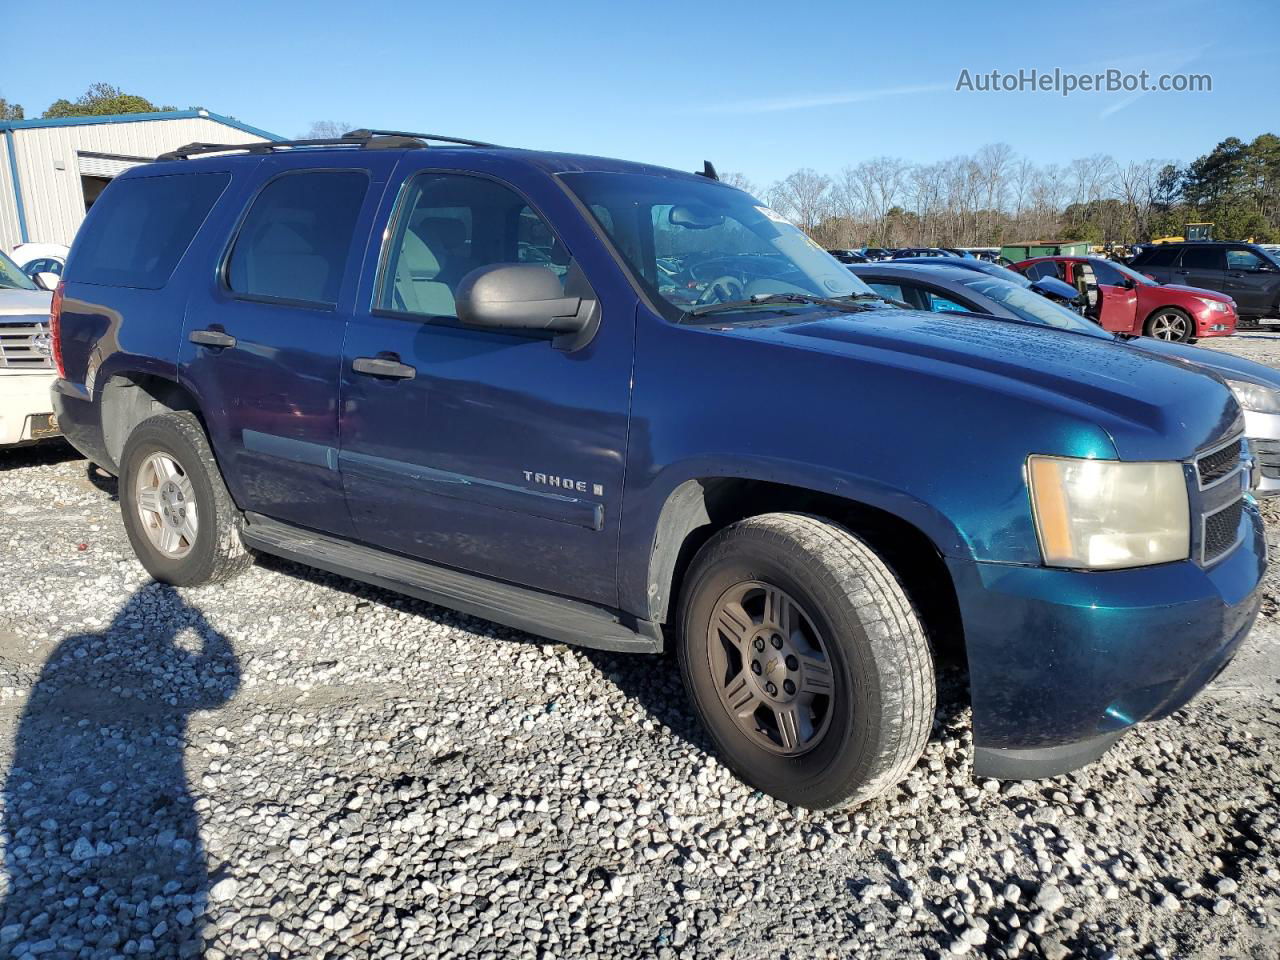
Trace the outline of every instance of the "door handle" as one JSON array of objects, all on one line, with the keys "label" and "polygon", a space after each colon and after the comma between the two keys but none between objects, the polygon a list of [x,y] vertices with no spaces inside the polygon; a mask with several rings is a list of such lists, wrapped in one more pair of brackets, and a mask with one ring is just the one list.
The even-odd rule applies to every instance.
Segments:
[{"label": "door handle", "polygon": [[236,346],[236,338],[220,330],[211,329],[193,331],[189,336],[190,342],[200,345],[215,348],[228,348]]},{"label": "door handle", "polygon": [[352,366],[353,372],[370,376],[394,379],[415,379],[417,370],[412,366],[403,363],[396,359],[384,357],[362,357],[354,359]]},{"label": "door handle", "polygon": [[1230,272],[1226,275],[1232,278],[1244,279],[1245,275],[1240,272]]},{"label": "door handle", "polygon": [[1175,270],[1174,273],[1181,276],[1185,276],[1189,274],[1189,270]]}]

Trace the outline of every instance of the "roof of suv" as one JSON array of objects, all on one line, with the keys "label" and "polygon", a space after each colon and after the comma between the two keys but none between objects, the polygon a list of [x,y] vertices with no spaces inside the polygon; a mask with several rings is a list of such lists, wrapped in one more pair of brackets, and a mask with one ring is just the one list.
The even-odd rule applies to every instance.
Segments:
[{"label": "roof of suv", "polygon": [[[682,171],[650,164],[588,155],[535,150],[421,135],[385,134],[380,131],[359,131],[363,136],[349,135],[331,140],[270,142],[233,145],[192,144],[164,155],[142,169],[171,173],[183,170],[195,171],[215,164],[222,166],[229,162],[252,163],[267,154],[315,156],[317,165],[332,166],[335,155],[362,153],[364,149],[401,153],[426,149],[448,166],[454,166],[459,159],[480,157],[536,167],[549,174],[573,172],[608,172],[719,181],[709,162],[702,172]],[[440,145],[428,144],[427,140],[441,141]]]}]

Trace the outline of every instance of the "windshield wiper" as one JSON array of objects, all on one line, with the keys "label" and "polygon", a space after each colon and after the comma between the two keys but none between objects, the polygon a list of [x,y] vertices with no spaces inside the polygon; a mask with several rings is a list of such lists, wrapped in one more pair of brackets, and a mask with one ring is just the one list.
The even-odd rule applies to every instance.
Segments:
[{"label": "windshield wiper", "polygon": [[[826,306],[845,312],[859,312],[873,308],[854,301],[870,298],[865,294],[859,294],[849,297],[827,298],[801,293],[786,292],[782,293],[756,294],[744,300],[732,301],[697,306],[687,311],[682,318],[701,316],[714,313],[746,309],[752,307],[794,303]],[[871,296],[878,301],[879,297]]]}]

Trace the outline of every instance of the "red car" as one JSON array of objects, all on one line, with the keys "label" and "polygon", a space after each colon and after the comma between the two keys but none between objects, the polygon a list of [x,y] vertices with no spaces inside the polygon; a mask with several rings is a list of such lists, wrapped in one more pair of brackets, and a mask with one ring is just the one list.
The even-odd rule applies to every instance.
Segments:
[{"label": "red car", "polygon": [[1033,280],[1047,276],[1058,278],[1076,287],[1086,301],[1085,314],[1109,331],[1149,336],[1167,341],[1191,342],[1198,338],[1230,335],[1235,331],[1238,317],[1235,304],[1231,297],[1216,291],[1172,284],[1160,284],[1126,266],[1103,258],[1055,256],[1029,259],[1015,264],[1011,267]]}]

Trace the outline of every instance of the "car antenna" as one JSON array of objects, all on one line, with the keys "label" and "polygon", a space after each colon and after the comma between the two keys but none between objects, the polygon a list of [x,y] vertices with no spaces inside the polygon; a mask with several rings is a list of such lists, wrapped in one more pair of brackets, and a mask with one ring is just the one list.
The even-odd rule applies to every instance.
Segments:
[{"label": "car antenna", "polygon": [[712,180],[719,181],[719,176],[713,164],[708,160],[704,160],[703,170],[695,172],[697,175],[705,177]]}]

